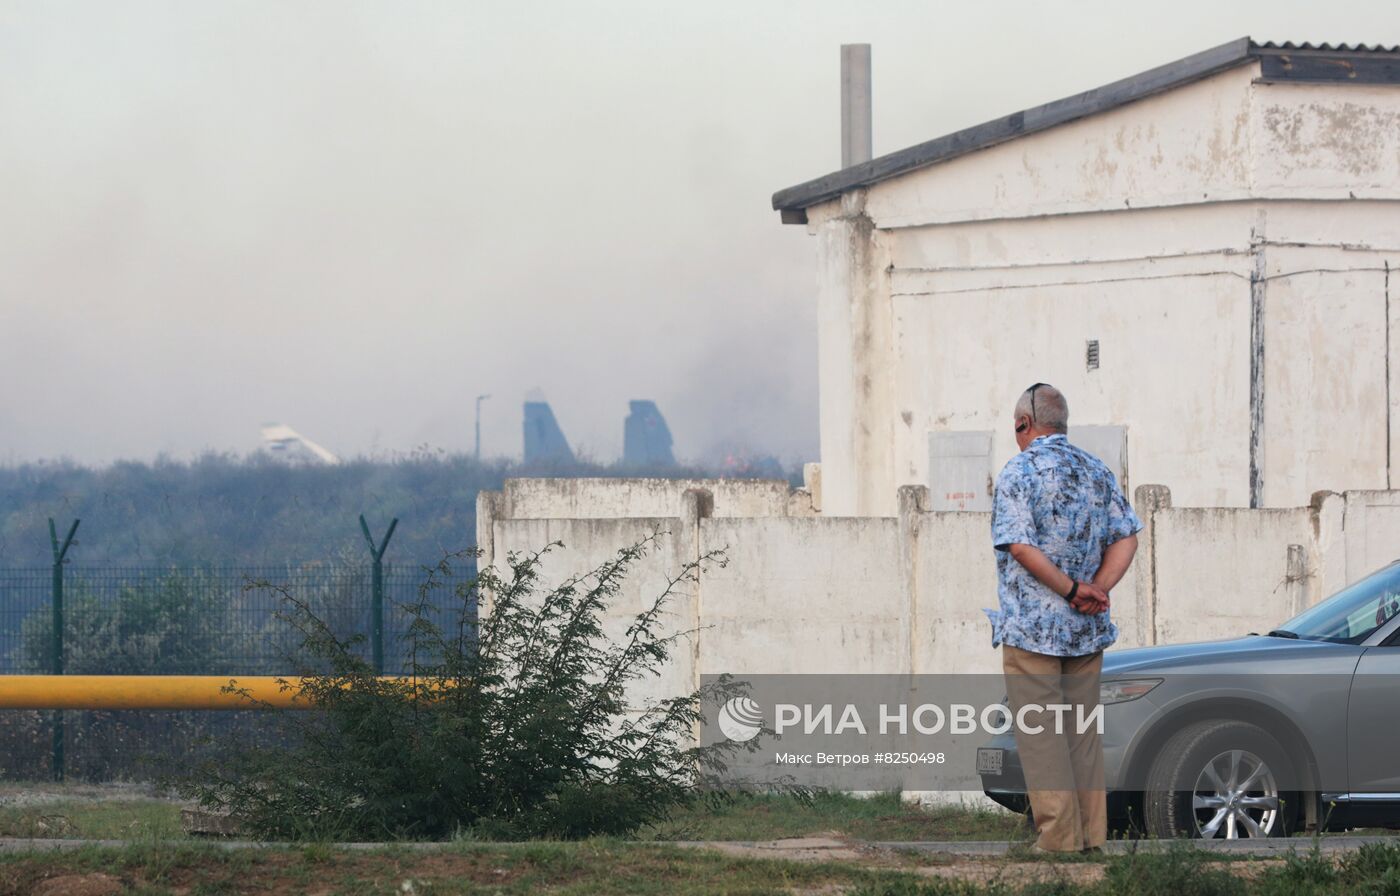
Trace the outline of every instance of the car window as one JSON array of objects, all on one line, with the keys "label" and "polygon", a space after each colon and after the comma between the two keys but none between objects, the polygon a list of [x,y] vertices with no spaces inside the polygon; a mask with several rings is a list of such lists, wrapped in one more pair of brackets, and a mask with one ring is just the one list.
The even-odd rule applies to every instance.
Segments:
[{"label": "car window", "polygon": [[1355,583],[1279,627],[1302,638],[1354,643],[1360,643],[1390,620],[1400,614],[1400,564],[1393,564]]},{"label": "car window", "polygon": [[[1400,591],[1391,591],[1383,596],[1378,607],[1375,619],[1376,626],[1382,625],[1400,615]],[[1387,645],[1400,644],[1400,630],[1387,639]]]},{"label": "car window", "polygon": [[1368,601],[1354,613],[1347,618],[1347,638],[1364,637],[1396,615],[1397,609],[1400,609],[1400,595],[1393,591],[1388,591],[1377,596],[1374,602]]}]

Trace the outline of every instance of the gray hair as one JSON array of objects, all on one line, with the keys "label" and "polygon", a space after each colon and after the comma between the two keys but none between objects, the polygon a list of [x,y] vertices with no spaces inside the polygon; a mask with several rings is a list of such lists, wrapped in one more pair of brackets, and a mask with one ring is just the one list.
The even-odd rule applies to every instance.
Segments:
[{"label": "gray hair", "polygon": [[1037,384],[1022,393],[1016,405],[1014,414],[1017,419],[1023,416],[1028,417],[1035,426],[1057,433],[1067,433],[1069,414],[1067,400],[1059,390],[1047,384]]}]

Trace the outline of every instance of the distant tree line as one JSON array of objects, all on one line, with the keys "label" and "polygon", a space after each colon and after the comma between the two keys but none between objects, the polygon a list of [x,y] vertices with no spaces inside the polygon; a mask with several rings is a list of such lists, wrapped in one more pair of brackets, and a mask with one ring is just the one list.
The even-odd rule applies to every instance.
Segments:
[{"label": "distant tree line", "polygon": [[392,459],[355,459],[337,466],[294,464],[261,453],[244,458],[211,453],[192,461],[119,462],[99,469],[62,462],[29,463],[0,469],[0,566],[44,566],[51,562],[47,518],[54,517],[62,535],[73,518],[83,519],[69,562],[81,566],[169,566],[261,565],[369,559],[357,518],[363,512],[377,538],[395,516],[401,520],[385,559],[394,564],[435,564],[446,553],[475,545],[475,502],[478,491],[501,489],[505,478],[521,476],[657,476],[679,478],[715,475],[695,468],[644,469],[584,462],[542,466],[423,451]]}]

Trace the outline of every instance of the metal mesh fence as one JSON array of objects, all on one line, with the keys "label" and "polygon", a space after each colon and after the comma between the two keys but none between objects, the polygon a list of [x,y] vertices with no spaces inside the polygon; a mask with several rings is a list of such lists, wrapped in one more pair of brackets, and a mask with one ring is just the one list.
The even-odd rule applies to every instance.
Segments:
[{"label": "metal mesh fence", "polygon": [[[65,566],[63,573],[63,666],[66,674],[281,675],[316,667],[299,649],[302,635],[277,612],[288,608],[288,596],[302,602],[343,641],[359,637],[352,649],[367,662],[372,660],[372,566],[327,564],[317,566],[159,569]],[[274,714],[240,711],[50,711],[0,710],[0,779],[40,778],[62,773],[85,780],[157,779],[218,748],[234,736],[277,737]],[[53,668],[53,572],[51,568],[0,568],[0,674],[48,674]],[[424,599],[425,617],[449,630],[460,617],[475,618],[475,604],[453,589],[476,573],[471,567],[455,571],[435,588],[422,589],[429,576],[421,567],[399,568],[385,563],[382,583],[384,673],[402,672],[410,659],[404,637],[413,618],[404,608]],[[66,733],[66,760],[53,745],[53,732],[61,719]]]},{"label": "metal mesh fence", "polygon": [[[371,659],[372,607],[371,568],[366,565],[287,568],[226,568],[166,569],[65,567],[63,585],[63,670],[69,674],[287,674],[298,670],[307,658],[296,656],[300,636],[277,612],[287,608],[286,595],[306,603],[342,640],[360,636],[356,651],[367,660]],[[42,674],[52,670],[52,569],[46,568],[0,568],[0,674]],[[403,637],[411,620],[403,607],[416,602],[427,574],[420,568],[399,568],[385,564],[383,582],[383,626],[384,672],[402,671],[407,658]],[[431,618],[444,624],[457,615],[459,598],[446,588],[430,590]]]}]

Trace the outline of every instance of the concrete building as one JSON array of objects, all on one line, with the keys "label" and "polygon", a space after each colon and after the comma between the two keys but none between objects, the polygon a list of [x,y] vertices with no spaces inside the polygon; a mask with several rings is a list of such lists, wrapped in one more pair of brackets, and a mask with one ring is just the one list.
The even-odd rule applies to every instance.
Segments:
[{"label": "concrete building", "polygon": [[824,515],[895,516],[899,485],[928,485],[932,510],[986,510],[991,476],[1015,450],[1009,423],[1013,400],[1032,381],[1049,381],[1066,390],[1074,423],[1096,427],[1072,435],[1116,465],[1127,489],[1144,482],[1168,485],[1178,506],[1303,507],[1317,490],[1389,489],[1400,472],[1400,360],[1391,362],[1400,302],[1392,303],[1392,271],[1400,265],[1400,49],[1257,43],[1245,38],[1081,94],[866,161],[775,194],[783,222],[804,224],[816,238],[821,420],[821,509]]}]

